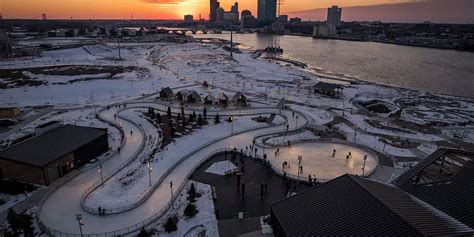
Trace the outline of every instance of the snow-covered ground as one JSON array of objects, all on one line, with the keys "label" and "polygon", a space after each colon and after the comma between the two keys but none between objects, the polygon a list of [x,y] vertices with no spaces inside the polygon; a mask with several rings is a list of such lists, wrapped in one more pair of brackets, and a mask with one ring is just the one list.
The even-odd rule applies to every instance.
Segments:
[{"label": "snow-covered ground", "polygon": [[[149,226],[147,230],[151,229],[155,231],[153,236],[176,237],[180,237],[184,236],[189,237],[197,236],[214,237],[218,237],[219,235],[217,221],[214,210],[214,206],[211,186],[206,184],[201,183],[189,180],[186,184],[184,189],[180,192],[171,209],[159,219]],[[194,183],[197,192],[201,195],[194,204],[196,205],[198,212],[193,218],[186,218],[183,214],[185,208],[189,201],[187,200],[188,196],[188,191],[192,183]],[[163,225],[169,217],[174,217],[174,216],[178,217],[177,231],[168,233],[164,230]]]},{"label": "snow-covered ground", "polygon": [[[78,109],[66,111],[53,111],[11,135],[9,140],[32,131],[35,126],[45,122],[58,119],[68,123],[90,126],[105,127],[109,129],[111,147],[115,149],[121,142],[119,130],[94,118],[94,107],[80,108],[85,105],[101,107],[117,102],[124,102],[157,92],[164,87],[171,87],[175,93],[182,87],[192,88],[201,95],[225,93],[230,99],[237,92],[242,92],[249,98],[251,107],[245,110],[224,111],[216,105],[207,107],[211,115],[215,109],[221,113],[223,122],[217,125],[210,124],[188,135],[177,139],[163,150],[153,153],[160,141],[157,135],[159,129],[139,115],[150,106],[164,110],[175,102],[157,101],[154,95],[134,101],[143,108],[125,110],[120,114],[142,126],[144,133],[132,123],[118,118],[126,132],[125,143],[122,152],[103,164],[104,172],[110,172],[127,162],[125,167],[111,177],[103,186],[91,193],[86,200],[86,205],[93,207],[115,208],[134,204],[148,193],[149,197],[133,209],[123,213],[100,217],[81,208],[81,195],[100,178],[96,169],[89,170],[63,185],[49,197],[39,211],[39,218],[47,226],[63,232],[78,233],[77,223],[66,217],[72,213],[81,213],[85,220],[84,232],[90,234],[116,230],[142,222],[162,211],[170,199],[169,183],[173,181],[176,193],[178,187],[187,181],[188,174],[214,151],[225,148],[241,149],[251,144],[254,136],[276,132],[286,128],[284,116],[277,116],[274,122],[277,126],[268,127],[237,134],[238,130],[267,125],[258,124],[247,116],[236,116],[233,126],[235,134],[231,134],[232,125],[226,122],[223,114],[247,113],[281,114],[287,117],[290,130],[308,125],[323,125],[338,119],[358,126],[351,127],[342,122],[332,127],[346,136],[348,142],[365,146],[389,156],[412,158],[423,153],[429,154],[438,147],[437,143],[454,137],[472,143],[473,128],[461,125],[470,123],[474,114],[474,104],[473,100],[451,97],[426,95],[412,91],[364,83],[356,84],[334,81],[344,86],[344,95],[336,99],[313,93],[312,87],[319,79],[309,71],[280,65],[261,59],[255,59],[252,52],[244,50],[230,59],[227,52],[216,44],[188,43],[184,44],[162,43],[122,43],[122,61],[114,60],[117,56],[116,42],[81,47],[43,52],[41,57],[0,61],[0,69],[18,69],[25,78],[46,82],[42,85],[0,89],[0,104],[20,106],[53,105],[53,109],[74,107]],[[345,157],[331,160],[331,143],[319,148],[310,143],[309,147],[282,148],[282,155],[274,159],[272,149],[266,151],[271,163],[278,168],[284,160],[291,162],[293,170],[298,166],[294,162],[298,155],[304,155],[304,176],[311,174],[326,178],[337,176],[332,172],[339,169],[338,175],[347,172],[359,174],[364,151],[357,148],[338,147],[341,157],[348,150],[353,150],[353,159],[346,161]],[[448,121],[450,126],[461,126],[461,128],[429,126],[439,132],[421,132],[422,128],[391,124],[392,129],[375,127],[368,122],[383,122],[387,116],[364,113],[352,105],[353,101],[374,99],[404,107],[400,119],[411,124],[427,124]],[[216,236],[218,232],[211,202],[198,205],[199,215],[191,220],[181,220],[173,236],[194,235],[202,230],[207,230],[206,236]],[[104,67],[129,67],[130,71],[117,73],[105,72],[83,73],[76,75],[50,75],[46,72],[37,73],[29,72],[28,68],[50,66],[70,67],[69,65],[92,65]],[[382,136],[408,139],[421,143],[417,148],[405,149],[392,146],[381,141]],[[276,105],[281,98],[286,99],[291,108],[299,112],[299,120],[292,116],[291,111],[262,108]],[[294,141],[318,138],[308,131],[283,138]],[[150,178],[154,189],[150,189],[148,171],[142,160],[151,154],[152,158]],[[113,122],[118,109],[113,108],[103,111],[102,116]],[[130,161],[131,156],[138,150],[143,141],[145,146],[138,159]],[[187,111],[202,111],[201,104],[185,105]],[[163,220],[174,210],[170,209],[154,226],[160,231]],[[210,194],[209,187],[198,186],[203,193],[202,201],[206,201],[205,195]],[[211,140],[223,136],[227,136],[200,150],[196,150]],[[52,42],[58,45],[78,43],[78,40]],[[266,141],[272,144],[280,144],[283,140],[279,137]],[[402,160],[394,165],[401,167],[413,165]],[[366,171],[375,166],[373,159],[369,159]],[[41,43],[45,40],[24,42],[30,45]],[[176,202],[183,203],[183,190]],[[321,171],[312,170],[312,167],[327,167]],[[199,84],[207,81],[212,86],[206,87]],[[231,104],[226,109],[236,109],[235,105]],[[172,112],[179,110],[175,104]],[[134,131],[133,138],[127,131]],[[259,148],[259,156],[264,152]],[[323,175],[326,169],[329,175]],[[358,130],[355,136],[354,127]]]},{"label": "snow-covered ground", "polygon": [[[151,162],[152,171],[150,174],[152,183],[157,182],[165,173],[169,169],[182,157],[187,155],[211,141],[217,138],[231,134],[233,125],[234,131],[239,131],[246,128],[265,126],[265,124],[259,123],[252,120],[252,116],[244,116],[242,117],[236,117],[232,125],[226,122],[215,124],[209,119],[210,124],[199,129],[191,134],[178,138],[159,152],[155,154],[149,154],[153,156]],[[148,168],[146,164],[141,160],[136,160],[95,191],[85,199],[85,205],[91,207],[100,207],[108,209],[115,209],[135,204],[149,191],[150,187],[149,183]],[[149,122],[137,120],[144,126]],[[131,117],[131,113],[135,110],[128,110]],[[144,129],[152,132],[154,129]]]},{"label": "snow-covered ground", "polygon": [[225,160],[227,161],[221,161],[213,163],[209,168],[204,171],[207,173],[209,173],[223,176],[227,173],[225,172],[230,172],[237,168],[231,161]]}]

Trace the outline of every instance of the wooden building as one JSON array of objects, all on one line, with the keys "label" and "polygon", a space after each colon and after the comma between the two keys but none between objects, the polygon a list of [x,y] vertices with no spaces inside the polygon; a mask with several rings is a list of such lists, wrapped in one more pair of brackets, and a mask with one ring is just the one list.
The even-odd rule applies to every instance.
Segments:
[{"label": "wooden building", "polygon": [[108,150],[108,135],[106,129],[68,125],[64,125],[27,140],[0,151],[0,178],[44,185],[48,185],[68,173],[73,169],[81,166],[87,163],[92,159]]},{"label": "wooden building", "polygon": [[0,118],[13,118],[19,116],[21,113],[20,109],[17,107],[1,107],[0,110]]}]

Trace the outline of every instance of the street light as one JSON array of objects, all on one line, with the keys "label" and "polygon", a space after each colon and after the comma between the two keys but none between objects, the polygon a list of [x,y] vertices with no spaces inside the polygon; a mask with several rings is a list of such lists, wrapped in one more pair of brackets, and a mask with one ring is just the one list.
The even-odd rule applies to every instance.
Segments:
[{"label": "street light", "polygon": [[151,181],[151,177],[152,167],[149,159],[147,162],[149,180],[149,184],[150,188],[152,184]]},{"label": "street light", "polygon": [[300,154],[298,157],[298,161],[297,176],[297,185],[299,182],[300,168],[301,167],[302,157]]},{"label": "street light", "polygon": [[298,120],[299,116],[297,114],[296,116],[296,120],[295,131],[297,128]]},{"label": "street light", "polygon": [[[170,187],[171,197],[171,201],[173,198],[173,183],[174,182],[170,181]],[[173,206],[174,208],[174,205]]]},{"label": "street light", "polygon": [[354,130],[354,139],[353,143],[357,143],[356,142],[357,129],[358,127],[356,123]]},{"label": "street light", "polygon": [[79,227],[80,231],[80,235],[81,237],[83,236],[82,227],[85,223],[83,222],[82,215],[80,214],[76,214],[76,219],[78,222]]},{"label": "street light", "polygon": [[98,170],[99,174],[100,172],[101,183],[103,186],[103,177],[102,168],[102,164],[100,164]]},{"label": "street light", "polygon": [[365,167],[366,165],[367,155],[364,155],[363,161],[364,159],[364,161],[362,169],[362,176],[366,175],[365,174]]}]

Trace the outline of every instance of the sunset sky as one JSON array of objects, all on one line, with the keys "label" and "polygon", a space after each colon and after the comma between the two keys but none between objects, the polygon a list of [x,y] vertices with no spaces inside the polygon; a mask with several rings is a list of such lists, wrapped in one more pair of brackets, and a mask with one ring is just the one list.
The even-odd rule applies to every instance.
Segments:
[{"label": "sunset sky", "polygon": [[[200,13],[204,19],[208,19],[209,9],[209,0],[0,0],[0,12],[5,19],[17,18],[40,19],[42,13],[45,13],[49,19],[62,19],[66,18],[81,19],[118,19],[131,18],[132,14],[135,19],[182,19],[184,14],[193,14],[197,20]],[[282,13],[288,13],[292,16],[299,16],[296,12],[300,12],[320,8],[326,8],[332,5],[337,5],[341,7],[381,5],[414,2],[426,2],[423,0],[283,0]],[[257,0],[239,0],[239,10],[250,9],[255,16],[256,14]],[[455,6],[458,2],[463,2],[468,4],[467,8],[474,11],[474,0],[425,0],[430,2],[447,2],[449,6]],[[236,0],[221,0],[221,4],[227,11]],[[434,17],[439,14],[435,9],[424,16],[428,18]],[[302,16],[309,17],[314,13],[303,12]],[[315,14],[316,18],[323,18],[323,16]],[[364,7],[359,14],[364,15]],[[360,16],[370,19],[370,16]],[[359,16],[350,16],[356,18]]]}]

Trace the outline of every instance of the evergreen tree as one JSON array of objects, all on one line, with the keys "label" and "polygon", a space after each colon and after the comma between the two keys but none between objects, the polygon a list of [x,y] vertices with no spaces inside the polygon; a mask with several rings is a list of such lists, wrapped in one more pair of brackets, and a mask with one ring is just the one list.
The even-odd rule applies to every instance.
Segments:
[{"label": "evergreen tree", "polygon": [[167,221],[164,225],[163,228],[164,226],[165,232],[166,230],[169,234],[170,233],[177,230],[177,224],[175,218],[173,218],[169,217]]},{"label": "evergreen tree", "polygon": [[19,234],[20,222],[19,224],[18,216],[15,211],[11,208],[9,208],[7,214],[7,220],[13,235],[16,236]]},{"label": "evergreen tree", "polygon": [[171,119],[172,116],[171,109],[169,106],[167,110],[167,115],[168,119]]},{"label": "evergreen tree", "polygon": [[173,137],[174,137],[176,130],[174,127],[171,127],[170,130],[170,136]]},{"label": "evergreen tree", "polygon": [[156,118],[156,122],[159,124],[161,124],[162,120],[161,121],[161,116],[159,112],[157,112],[155,118]]},{"label": "evergreen tree", "polygon": [[191,218],[195,216],[198,212],[198,211],[195,205],[191,203],[187,203],[189,204],[187,205],[184,211],[184,215],[188,217],[189,218]]},{"label": "evergreen tree", "polygon": [[193,203],[193,201],[194,203],[197,196],[197,194],[194,184],[195,183],[191,183],[191,186],[188,192],[188,200]]},{"label": "evergreen tree", "polygon": [[219,114],[216,114],[215,119],[215,124],[216,124],[220,123],[220,119]]},{"label": "evergreen tree", "polygon": [[191,113],[189,116],[189,122],[194,122],[194,119]]},{"label": "evergreen tree", "polygon": [[203,125],[203,120],[201,114],[199,114],[198,117],[198,125],[201,126]]},{"label": "evergreen tree", "polygon": [[207,111],[206,107],[204,107],[203,112],[203,118],[205,122],[207,119]]},{"label": "evergreen tree", "polygon": [[178,113],[177,118],[178,121],[181,120],[181,114],[179,114]]},{"label": "evergreen tree", "polygon": [[195,111],[193,111],[192,115],[193,119],[196,119],[197,117]]}]

